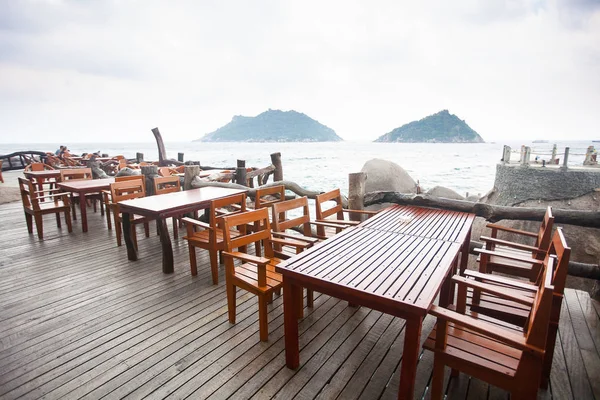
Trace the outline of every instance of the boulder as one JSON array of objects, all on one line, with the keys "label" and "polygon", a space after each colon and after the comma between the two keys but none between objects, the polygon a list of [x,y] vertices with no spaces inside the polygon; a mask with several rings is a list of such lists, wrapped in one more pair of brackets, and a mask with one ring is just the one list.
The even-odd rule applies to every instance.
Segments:
[{"label": "boulder", "polygon": [[445,187],[440,186],[436,186],[426,192],[426,194],[437,197],[460,200],[465,200],[465,197],[461,196],[460,194],[453,190]]},{"label": "boulder", "polygon": [[400,166],[390,161],[379,159],[373,159],[366,162],[361,171],[367,173],[367,178],[365,186],[366,192],[381,191],[393,191],[403,193],[416,193],[417,184],[407,172]]}]

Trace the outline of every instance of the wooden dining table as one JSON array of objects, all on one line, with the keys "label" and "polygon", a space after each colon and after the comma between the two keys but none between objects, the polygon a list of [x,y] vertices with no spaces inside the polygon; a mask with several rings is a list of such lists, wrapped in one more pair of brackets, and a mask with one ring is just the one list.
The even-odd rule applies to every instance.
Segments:
[{"label": "wooden dining table", "polygon": [[166,218],[194,212],[209,207],[212,200],[246,192],[248,190],[212,187],[201,188],[134,199],[118,202],[119,209],[122,214],[123,234],[127,249],[128,259],[134,261],[138,259],[138,254],[131,237],[131,231],[130,214],[134,214],[144,216],[150,219],[156,219],[162,248],[162,267],[164,273],[174,273],[174,263],[172,245],[166,222]]},{"label": "wooden dining table", "polygon": [[298,318],[302,316],[302,288],[307,288],[345,300],[354,305],[362,305],[406,320],[398,399],[413,399],[422,325],[423,320],[438,294],[441,305],[447,305],[451,298],[450,279],[460,260],[461,267],[466,264],[474,214],[410,206],[395,205],[386,209],[359,225],[345,230],[341,233],[279,264],[275,269],[283,275],[286,366],[295,370],[300,365],[300,354],[298,332]]},{"label": "wooden dining table", "polygon": [[110,178],[96,179],[70,180],[57,183],[57,186],[63,191],[79,195],[80,211],[80,215],[83,233],[88,231],[86,204],[86,195],[97,193],[110,189],[110,184],[114,182],[114,177],[108,177]]}]

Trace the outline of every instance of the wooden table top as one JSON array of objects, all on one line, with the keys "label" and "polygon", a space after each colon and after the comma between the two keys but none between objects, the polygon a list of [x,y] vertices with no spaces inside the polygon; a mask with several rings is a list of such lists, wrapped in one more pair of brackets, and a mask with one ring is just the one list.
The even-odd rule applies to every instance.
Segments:
[{"label": "wooden table top", "polygon": [[161,217],[178,213],[192,211],[208,207],[212,200],[232,195],[246,192],[248,190],[214,187],[204,187],[202,188],[189,190],[123,201],[118,203],[121,212],[128,212],[146,216]]},{"label": "wooden table top", "polygon": [[114,183],[114,177],[108,177],[110,178],[96,179],[70,180],[63,182],[57,183],[57,186],[64,190],[74,192],[97,192],[109,188],[111,183]]},{"label": "wooden table top", "polygon": [[341,291],[362,300],[358,303],[396,316],[405,317],[407,313],[425,315],[440,289],[443,282],[460,250],[462,243],[451,238],[465,237],[470,230],[474,215],[465,213],[446,214],[442,211],[412,207],[404,213],[396,207],[390,207],[357,227],[351,228],[276,266],[277,271],[302,283],[310,283],[309,287],[316,289],[320,287],[327,293]]}]

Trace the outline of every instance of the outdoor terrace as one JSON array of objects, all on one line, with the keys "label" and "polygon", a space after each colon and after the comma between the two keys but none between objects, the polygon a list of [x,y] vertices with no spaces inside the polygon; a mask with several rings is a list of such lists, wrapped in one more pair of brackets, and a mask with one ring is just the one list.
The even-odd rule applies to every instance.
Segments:
[{"label": "outdoor terrace", "polygon": [[[315,308],[305,310],[305,317],[300,323],[301,366],[296,372],[285,367],[282,298],[276,296],[269,313],[270,334],[268,343],[259,342],[257,297],[238,290],[237,325],[228,323],[223,271],[218,286],[211,285],[207,253],[199,250],[199,273],[197,277],[190,276],[187,244],[184,240],[174,240],[175,274],[162,274],[159,236],[139,234],[140,261],[128,262],[125,247],[117,247],[114,236],[99,213],[88,213],[90,232],[83,234],[78,220],[74,224],[74,233],[68,234],[65,226],[58,230],[53,216],[45,217],[44,240],[28,234],[20,201],[0,206],[0,398],[151,398],[292,398],[389,399],[397,397],[399,367],[402,357],[404,320],[365,308],[349,308],[346,302],[315,293]],[[567,399],[600,399],[600,304],[581,291],[567,290],[563,304],[559,336],[549,390],[540,393],[540,398]],[[461,374],[459,378],[448,380],[448,399],[508,398],[507,393]],[[419,363],[415,398],[427,397],[433,362],[432,353],[424,352]],[[423,338],[428,334],[435,321],[431,316],[423,324]]]}]

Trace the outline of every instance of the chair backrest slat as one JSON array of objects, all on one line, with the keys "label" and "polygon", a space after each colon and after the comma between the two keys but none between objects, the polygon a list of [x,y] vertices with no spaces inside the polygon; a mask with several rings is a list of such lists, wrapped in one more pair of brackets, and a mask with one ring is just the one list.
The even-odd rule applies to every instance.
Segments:
[{"label": "chair backrest slat", "polygon": [[136,180],[129,180],[111,183],[110,187],[111,197],[113,204],[115,204],[121,201],[137,198],[145,197],[145,186],[140,178]]},{"label": "chair backrest slat", "polygon": [[[285,200],[285,185],[278,185],[264,188],[260,188],[256,189],[255,202],[255,209],[266,207],[276,203],[281,202]],[[269,200],[265,198],[268,196],[278,197],[274,200]]]},{"label": "chair backrest slat", "polygon": [[[273,215],[272,220],[273,222],[272,229],[277,232],[283,232],[288,229],[302,226],[302,230],[304,235],[309,237],[312,236],[309,211],[308,200],[306,196],[302,197],[277,203],[272,206]],[[302,213],[300,216],[292,218],[288,218],[288,212],[301,209]]]},{"label": "chair backrest slat", "polygon": [[179,177],[175,176],[168,176],[164,177],[154,177],[154,193],[157,195],[175,192],[179,192],[181,188],[180,187],[180,181]]},{"label": "chair backrest slat", "polygon": [[83,180],[92,179],[92,173],[91,168],[76,168],[72,169],[60,169],[60,179],[62,183],[68,180]]},{"label": "chair backrest slat", "polygon": [[[551,206],[548,206],[538,233],[538,236],[536,240],[535,246],[543,250],[548,250],[550,243],[552,239],[552,235],[554,219],[552,212]],[[539,256],[543,258],[543,254]]]},{"label": "chair backrest slat", "polygon": [[[259,209],[227,216],[219,218],[224,235],[224,247],[227,252],[254,243],[256,248],[256,243],[262,240],[264,243],[265,257],[270,258],[274,257],[273,249],[271,240],[271,232],[268,209],[263,208]],[[232,237],[230,233],[234,227],[238,227],[240,232],[238,236]],[[247,226],[252,225],[260,227],[253,232],[248,233]]]},{"label": "chair backrest slat", "polygon": [[[335,189],[335,190],[317,195],[315,200],[316,215],[316,219],[319,220],[328,218],[329,216],[336,215],[338,219],[343,220],[344,218],[342,210],[342,202],[340,189]],[[324,204],[330,201],[334,201],[336,204],[332,207],[325,209]]]}]

